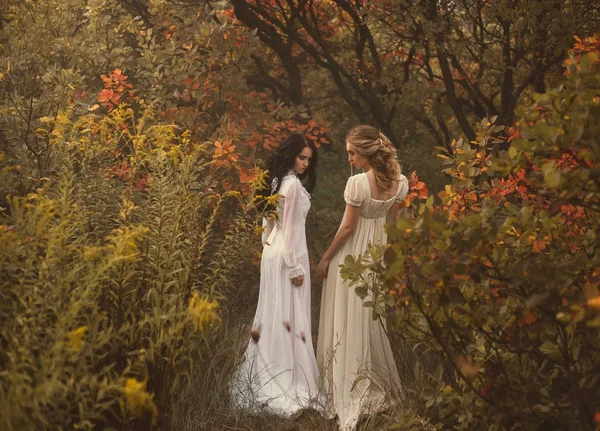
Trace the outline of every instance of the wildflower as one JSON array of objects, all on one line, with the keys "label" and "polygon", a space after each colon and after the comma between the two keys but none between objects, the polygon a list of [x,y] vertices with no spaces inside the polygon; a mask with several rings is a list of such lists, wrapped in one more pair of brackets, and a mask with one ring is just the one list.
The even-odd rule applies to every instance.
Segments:
[{"label": "wildflower", "polygon": [[279,194],[275,194],[270,196],[266,199],[266,201],[268,205],[277,206],[279,202],[279,198],[282,196]]},{"label": "wildflower", "polygon": [[142,415],[144,411],[151,411],[154,420],[157,416],[158,412],[153,400],[153,395],[146,391],[146,382],[141,382],[134,378],[130,378],[126,380],[125,385],[124,392],[129,404],[129,409],[131,413],[138,417]]},{"label": "wildflower", "polygon": [[95,260],[101,256],[105,250],[105,248],[103,247],[94,246],[92,247],[86,247],[83,252],[83,257],[84,261],[91,261]]},{"label": "wildflower", "polygon": [[85,334],[88,330],[88,326],[83,326],[67,334],[68,340],[68,344],[69,350],[75,352],[79,351],[83,342],[83,338]]},{"label": "wildflower", "polygon": [[214,324],[218,324],[222,321],[217,314],[218,305],[218,301],[210,301],[204,298],[201,298],[197,292],[194,292],[188,306],[188,311],[197,330],[199,331],[203,331]]}]

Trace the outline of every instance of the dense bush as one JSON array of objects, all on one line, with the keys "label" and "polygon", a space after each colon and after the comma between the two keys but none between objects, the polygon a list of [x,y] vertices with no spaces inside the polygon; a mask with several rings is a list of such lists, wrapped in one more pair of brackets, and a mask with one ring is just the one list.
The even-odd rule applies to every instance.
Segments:
[{"label": "dense bush", "polygon": [[288,131],[299,130],[319,143],[327,143],[326,129],[301,107],[283,106],[258,89],[250,87],[241,71],[251,70],[250,48],[256,43],[252,33],[237,24],[223,2],[192,3],[52,0],[44,3],[9,0],[0,5],[0,429],[149,428],[153,422],[162,429],[213,426],[214,420],[231,414],[223,389],[239,355],[256,294],[259,239],[254,191],[261,180],[257,164]]},{"label": "dense bush", "polygon": [[[258,179],[251,183],[246,194],[225,190],[220,181],[224,171],[215,167],[220,159],[209,152],[209,145],[190,142],[188,134],[154,120],[151,107],[138,119],[126,104],[102,114],[66,112],[47,122],[53,131],[50,143],[56,155],[56,167],[37,190],[23,197],[10,197],[0,227],[0,429],[34,429],[149,428],[151,423],[169,424],[172,407],[179,391],[188,383],[190,366],[206,343],[205,338],[220,322],[219,299],[233,287],[239,288],[238,271],[248,264],[256,237],[256,196],[252,190]],[[9,165],[4,167],[2,181],[12,172]]]},{"label": "dense bush", "polygon": [[560,87],[543,94],[535,94],[520,107],[518,124],[508,130],[508,142],[501,138],[504,128],[487,119],[478,125],[477,141],[454,141],[452,152],[441,148],[451,182],[440,194],[442,206],[435,205],[433,197],[406,209],[395,225],[389,226],[390,244],[386,249],[374,249],[360,259],[348,258],[344,272],[355,283],[358,295],[371,295],[374,318],[382,318],[392,308],[393,333],[417,343],[420,348],[438,353],[443,362],[423,390],[429,415],[453,429],[554,429],[593,430],[600,421],[600,238],[600,153],[599,140],[600,100],[599,39],[589,38],[578,42],[565,65],[566,77]]}]

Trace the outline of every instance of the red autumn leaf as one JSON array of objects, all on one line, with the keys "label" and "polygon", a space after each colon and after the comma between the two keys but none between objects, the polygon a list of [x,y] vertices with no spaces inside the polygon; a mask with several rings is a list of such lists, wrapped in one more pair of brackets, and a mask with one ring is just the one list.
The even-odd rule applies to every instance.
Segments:
[{"label": "red autumn leaf", "polygon": [[136,183],[136,187],[139,191],[143,191],[148,184],[148,182],[147,178],[140,178]]},{"label": "red autumn leaf", "polygon": [[525,324],[529,324],[527,325],[534,323],[537,319],[534,313],[531,312],[527,312],[524,316],[524,320]]},{"label": "red autumn leaf", "polygon": [[245,184],[248,183],[255,178],[256,178],[257,173],[255,172],[251,172],[246,169],[242,168],[241,170],[240,168],[240,182]]},{"label": "red autumn leaf", "polygon": [[112,85],[112,80],[109,76],[102,74],[101,73],[101,78],[104,82],[105,87],[110,88]]},{"label": "red autumn leaf", "polygon": [[537,253],[541,253],[545,248],[546,250],[546,245],[544,241],[540,240],[537,240],[533,242],[533,251]]},{"label": "red autumn leaf", "polygon": [[108,89],[105,89],[100,91],[98,95],[98,101],[112,109],[114,105],[119,105],[121,100],[121,95],[116,93],[112,90]]},{"label": "red autumn leaf", "polygon": [[521,138],[520,132],[519,128],[515,127],[509,127],[508,130],[509,138],[508,136],[508,141],[511,142],[512,140]]}]

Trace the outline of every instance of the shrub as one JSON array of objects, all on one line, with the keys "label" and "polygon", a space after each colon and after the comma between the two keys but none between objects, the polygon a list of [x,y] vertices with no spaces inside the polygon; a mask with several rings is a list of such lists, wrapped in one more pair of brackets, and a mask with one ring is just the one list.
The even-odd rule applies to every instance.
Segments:
[{"label": "shrub", "polygon": [[[188,134],[156,120],[151,106],[137,119],[129,106],[122,104],[103,114],[81,113],[75,106],[47,122],[57,166],[38,189],[24,197],[11,196],[0,223],[0,429],[148,429],[154,424],[163,428],[171,422],[171,409],[180,389],[188,384],[190,365],[206,347],[209,335],[220,323],[220,302],[227,291],[238,287],[234,278],[248,262],[256,236],[256,188],[261,176],[251,182],[246,194],[223,188],[221,177],[228,172],[217,163],[208,145],[191,142]],[[3,175],[11,174],[10,166],[4,166]]]},{"label": "shrub", "polygon": [[[450,429],[594,429],[600,420],[600,289],[600,241],[600,148],[598,142],[600,113],[598,55],[600,44],[597,38],[579,40],[566,63],[566,77],[561,86],[545,94],[536,94],[520,108],[518,124],[507,129],[486,118],[478,127],[477,140],[469,143],[461,140],[453,143],[453,152],[441,151],[451,183],[440,193],[441,205],[435,204],[432,197],[405,210],[395,225],[389,225],[390,246],[375,249],[358,259],[348,257],[344,271],[361,296],[369,296],[375,319],[386,315],[391,306],[393,331],[438,353],[443,362],[424,390],[429,414]],[[507,152],[497,149],[509,144]]]}]

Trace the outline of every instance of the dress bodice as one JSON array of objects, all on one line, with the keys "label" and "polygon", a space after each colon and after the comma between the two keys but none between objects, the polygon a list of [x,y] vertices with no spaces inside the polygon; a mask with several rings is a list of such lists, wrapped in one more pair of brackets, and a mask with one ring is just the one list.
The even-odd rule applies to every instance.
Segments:
[{"label": "dress bodice", "polygon": [[278,192],[280,196],[277,207],[277,218],[268,220],[263,219],[263,232],[262,241],[264,246],[270,248],[272,252],[281,253],[289,269],[289,273],[291,277],[302,275],[308,270],[299,263],[299,259],[308,254],[305,230],[306,218],[311,205],[310,200],[310,195],[303,186],[300,180],[294,175],[288,175],[283,178]]},{"label": "dress bodice", "polygon": [[[302,228],[304,228],[304,224],[309,210],[311,206],[310,195],[306,190],[298,178],[294,175],[288,175],[283,178],[279,193],[283,197],[279,200],[277,208],[278,221],[282,221],[284,219],[284,215],[286,204],[289,209],[293,208],[297,213],[293,220],[295,222],[301,222]],[[286,195],[290,195],[289,198],[286,203]],[[292,228],[298,228],[298,226],[289,226]],[[295,203],[288,202],[293,199]],[[280,222],[278,223],[280,228],[281,228]]]},{"label": "dress bodice", "polygon": [[396,194],[387,200],[379,200],[371,198],[371,192],[368,178],[366,172],[352,176],[348,181],[344,195],[346,202],[353,206],[360,206],[360,217],[367,219],[385,219],[388,212],[394,203],[403,201],[406,197],[408,190],[408,181],[404,175],[401,175]]}]

